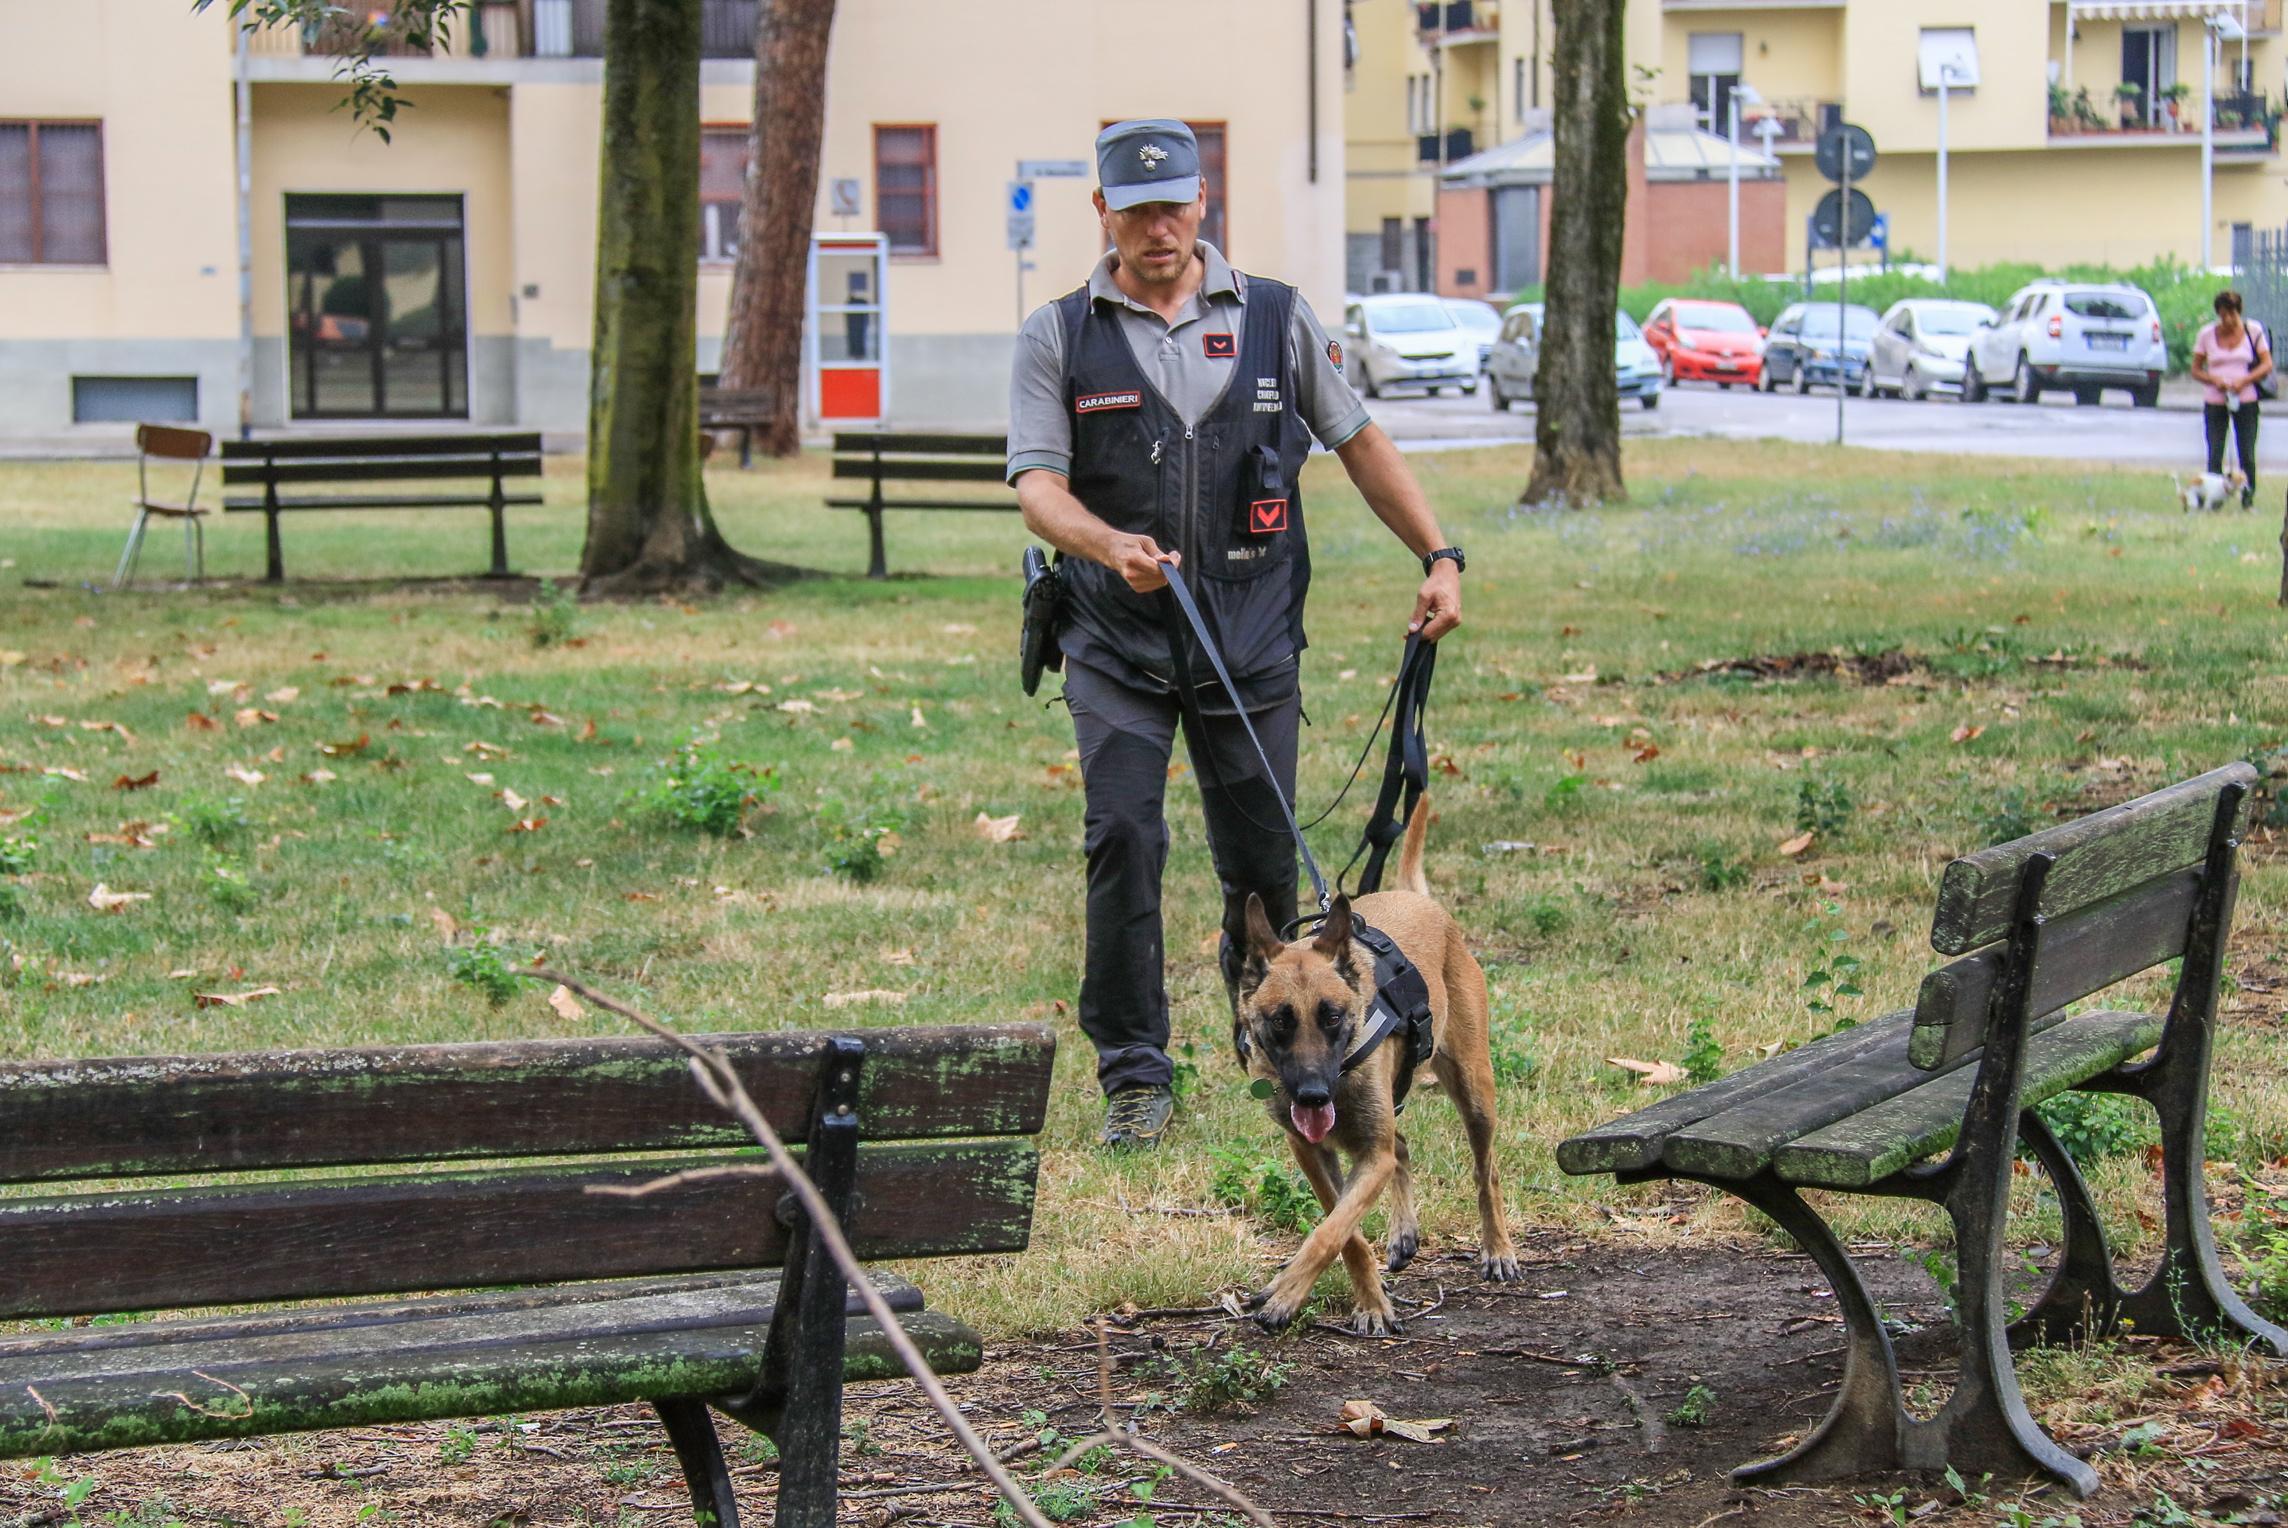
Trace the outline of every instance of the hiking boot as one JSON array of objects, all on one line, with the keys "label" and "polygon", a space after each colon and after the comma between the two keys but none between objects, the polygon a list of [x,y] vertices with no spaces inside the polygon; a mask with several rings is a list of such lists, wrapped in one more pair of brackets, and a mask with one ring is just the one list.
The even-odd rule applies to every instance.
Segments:
[{"label": "hiking boot", "polygon": [[1108,1098],[1101,1144],[1112,1150],[1150,1150],[1157,1146],[1172,1117],[1174,1098],[1172,1090],[1168,1085],[1143,1085],[1120,1089]]},{"label": "hiking boot", "polygon": [[2252,509],[2255,491],[2253,483],[2245,485],[2241,491],[2241,506],[2243,510]]}]

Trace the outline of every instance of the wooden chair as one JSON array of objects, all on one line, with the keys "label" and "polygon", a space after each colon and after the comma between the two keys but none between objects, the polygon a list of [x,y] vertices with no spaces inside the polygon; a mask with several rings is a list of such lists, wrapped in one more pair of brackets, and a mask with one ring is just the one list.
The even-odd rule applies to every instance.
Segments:
[{"label": "wooden chair", "polygon": [[[184,525],[187,575],[195,582],[203,581],[203,517],[212,511],[196,505],[205,460],[213,448],[213,437],[206,431],[163,425],[142,424],[137,428],[138,462],[138,493],[132,502],[137,514],[110,587],[116,592],[131,579],[149,520],[152,516],[180,520]],[[189,490],[180,504],[154,498],[147,479],[152,458],[193,462]]]}]

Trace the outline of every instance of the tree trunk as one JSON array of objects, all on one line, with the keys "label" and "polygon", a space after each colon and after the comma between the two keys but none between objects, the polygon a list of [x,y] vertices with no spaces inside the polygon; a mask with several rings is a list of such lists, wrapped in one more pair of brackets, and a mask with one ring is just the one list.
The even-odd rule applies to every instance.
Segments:
[{"label": "tree trunk", "polygon": [[827,54],[836,0],[767,0],[759,7],[756,81],[749,163],[720,373],[721,387],[769,390],[773,409],[754,445],[771,456],[790,456],[800,448],[798,414],[807,266],[822,149]]},{"label": "tree trunk", "polygon": [[1599,503],[1625,497],[1620,458],[1620,420],[1614,361],[1617,300],[1628,184],[1627,142],[1632,122],[1625,76],[1624,0],[1553,0],[1552,92],[1554,153],[1545,321],[1536,380],[1536,457],[1523,502]]},{"label": "tree trunk", "polygon": [[701,478],[697,421],[696,302],[699,253],[700,8],[689,0],[609,0],[606,13],[600,199],[588,444],[588,528],[581,569],[584,593],[610,594],[776,581],[794,572],[745,557],[724,544],[708,510]]}]

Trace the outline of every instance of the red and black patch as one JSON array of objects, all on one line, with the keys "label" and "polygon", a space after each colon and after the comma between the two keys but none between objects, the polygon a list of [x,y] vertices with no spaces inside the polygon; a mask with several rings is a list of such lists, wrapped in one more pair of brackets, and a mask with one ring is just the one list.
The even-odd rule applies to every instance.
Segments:
[{"label": "red and black patch", "polygon": [[1135,389],[1092,394],[1076,398],[1073,405],[1075,412],[1082,414],[1107,410],[1141,408],[1143,394]]},{"label": "red and black patch", "polygon": [[1283,498],[1252,501],[1250,508],[1250,531],[1258,536],[1286,531],[1288,525],[1288,500]]},{"label": "red and black patch", "polygon": [[1330,362],[1339,370],[1343,364],[1343,355],[1340,340],[1330,339],[1327,345],[1327,352]]},{"label": "red and black patch", "polygon": [[1231,332],[1207,332],[1202,335],[1203,355],[1211,359],[1234,359],[1237,355],[1236,335]]}]

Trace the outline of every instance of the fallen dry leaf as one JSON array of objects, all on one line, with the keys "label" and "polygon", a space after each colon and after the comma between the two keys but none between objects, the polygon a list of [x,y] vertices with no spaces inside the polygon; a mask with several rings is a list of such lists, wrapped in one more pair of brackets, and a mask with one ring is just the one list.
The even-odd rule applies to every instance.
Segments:
[{"label": "fallen dry leaf", "polygon": [[791,714],[810,714],[816,711],[816,705],[807,699],[793,698],[779,703],[776,708],[781,712]]},{"label": "fallen dry leaf", "polygon": [[1661,751],[1657,745],[1647,741],[1632,752],[1632,762],[1640,765],[1647,764],[1660,756]]},{"label": "fallen dry leaf", "polygon": [[236,993],[193,993],[194,1005],[199,1008],[222,1006],[236,1008],[268,997],[281,995],[281,989],[275,986],[263,986]]},{"label": "fallen dry leaf", "polygon": [[547,999],[548,1006],[560,1017],[569,1022],[580,1022],[585,1016],[584,1008],[568,987],[560,984],[549,993]]},{"label": "fallen dry leaf", "polygon": [[262,772],[236,765],[226,767],[224,773],[230,778],[249,786],[255,786],[264,782],[267,777]]},{"label": "fallen dry leaf", "polygon": [[905,1004],[907,996],[904,992],[886,989],[864,989],[850,992],[829,993],[824,996],[824,1005],[831,1010],[851,1006],[878,1003],[896,1006]]},{"label": "fallen dry leaf", "polygon": [[318,747],[322,755],[333,758],[352,757],[365,751],[370,742],[370,734],[361,733],[356,739],[347,741],[322,743]]},{"label": "fallen dry leaf", "polygon": [[545,727],[558,727],[566,724],[563,718],[542,708],[534,708],[529,714],[529,720],[533,725]]},{"label": "fallen dry leaf", "polygon": [[100,881],[93,887],[86,900],[89,906],[100,912],[116,913],[134,903],[151,899],[151,893],[116,892]]},{"label": "fallen dry leaf", "polygon": [[307,773],[300,777],[304,783],[319,785],[331,783],[338,778],[335,772],[321,767]]},{"label": "fallen dry leaf", "polygon": [[1689,1075],[1683,1068],[1666,1061],[1649,1062],[1627,1057],[1607,1057],[1608,1064],[1639,1074],[1642,1080],[1639,1086],[1648,1087],[1669,1086],[1687,1080]]},{"label": "fallen dry leaf", "polygon": [[1453,1427],[1455,1421],[1450,1418],[1407,1420],[1388,1418],[1372,1400],[1354,1399],[1344,1402],[1337,1423],[1329,1430],[1362,1438],[1388,1435],[1423,1443],[1437,1442],[1436,1435]]},{"label": "fallen dry leaf", "polygon": [[513,812],[521,812],[530,803],[512,788],[504,788],[496,793],[499,799]]},{"label": "fallen dry leaf", "polygon": [[503,831],[509,833],[536,833],[546,826],[549,820],[546,816],[537,816],[519,820]]},{"label": "fallen dry leaf", "polygon": [[186,714],[185,723],[190,730],[212,732],[221,730],[221,724],[212,717],[202,712],[193,711]]},{"label": "fallen dry leaf", "polygon": [[144,789],[155,785],[161,777],[156,769],[137,778],[123,773],[116,778],[112,788],[119,791],[134,791]]},{"label": "fallen dry leaf", "polygon": [[466,772],[466,778],[473,783],[489,788],[495,784],[495,778],[490,772]]},{"label": "fallen dry leaf", "polygon": [[886,964],[893,966],[912,966],[916,964],[916,958],[910,948],[899,948],[882,951],[882,958]]},{"label": "fallen dry leaf", "polygon": [[1986,730],[1984,726],[1961,725],[1955,728],[1950,735],[1950,742],[1958,745],[1977,738]]},{"label": "fallen dry leaf", "polygon": [[122,725],[114,721],[92,720],[78,723],[80,730],[91,732],[114,732],[131,743],[134,735]]},{"label": "fallen dry leaf", "polygon": [[82,772],[68,766],[55,765],[43,767],[42,774],[46,776],[66,779],[78,783],[85,783],[88,777]]},{"label": "fallen dry leaf", "polygon": [[301,690],[294,686],[284,686],[267,693],[264,697],[266,701],[276,704],[288,704],[298,699]]},{"label": "fallen dry leaf", "polygon": [[250,728],[258,725],[277,722],[279,718],[275,712],[249,707],[237,710],[234,714],[234,723],[241,728]]},{"label": "fallen dry leaf", "polygon": [[978,837],[989,843],[1005,843],[1024,836],[1020,826],[1021,813],[1004,817],[996,818],[981,810],[973,821],[973,830]]},{"label": "fallen dry leaf", "polygon": [[57,979],[67,988],[83,988],[100,984],[108,979],[106,974],[62,972],[57,974]]},{"label": "fallen dry leaf", "polygon": [[1810,848],[1816,836],[1813,831],[1806,831],[1781,842],[1777,847],[1777,852],[1786,857],[1794,857],[1802,854]]}]

